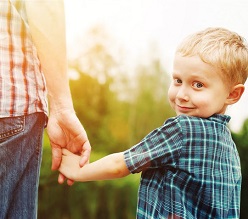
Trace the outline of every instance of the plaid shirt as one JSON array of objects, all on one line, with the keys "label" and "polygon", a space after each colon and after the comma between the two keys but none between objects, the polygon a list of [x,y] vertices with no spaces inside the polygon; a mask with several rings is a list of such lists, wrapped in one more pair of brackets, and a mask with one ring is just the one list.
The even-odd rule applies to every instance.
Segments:
[{"label": "plaid shirt", "polygon": [[47,112],[46,91],[44,77],[42,73],[36,49],[32,41],[26,17],[24,1],[18,0],[1,0],[0,3],[0,75],[0,117],[9,117],[30,114],[36,112]]},{"label": "plaid shirt", "polygon": [[192,117],[183,115],[167,120],[164,125],[156,129],[149,134],[139,143],[130,149],[125,151],[125,160],[130,172],[135,173],[142,171],[141,180],[139,191],[137,215],[138,219],[145,218],[154,219],[177,218],[190,219],[239,218],[241,181],[241,169],[239,156],[235,145],[231,137],[230,130],[226,127],[231,117],[224,115],[215,115],[207,119]]}]

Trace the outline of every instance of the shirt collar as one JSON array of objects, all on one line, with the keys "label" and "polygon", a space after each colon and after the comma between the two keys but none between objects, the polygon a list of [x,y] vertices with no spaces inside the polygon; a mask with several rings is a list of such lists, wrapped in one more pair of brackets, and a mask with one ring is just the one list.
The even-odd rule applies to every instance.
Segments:
[{"label": "shirt collar", "polygon": [[219,122],[217,123],[222,123],[226,125],[228,122],[229,124],[229,122],[231,118],[229,115],[217,114],[212,115],[211,117],[207,118],[212,121]]}]

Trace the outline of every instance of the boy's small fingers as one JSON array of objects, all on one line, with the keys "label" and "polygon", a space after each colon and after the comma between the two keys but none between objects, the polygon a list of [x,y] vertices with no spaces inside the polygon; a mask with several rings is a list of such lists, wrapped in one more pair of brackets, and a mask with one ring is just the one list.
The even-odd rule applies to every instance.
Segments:
[{"label": "boy's small fingers", "polygon": [[70,179],[67,179],[67,184],[68,186],[72,186],[74,183],[74,181]]},{"label": "boy's small fingers", "polygon": [[58,182],[59,184],[63,184],[65,180],[66,179],[64,175],[60,173],[58,177]]}]

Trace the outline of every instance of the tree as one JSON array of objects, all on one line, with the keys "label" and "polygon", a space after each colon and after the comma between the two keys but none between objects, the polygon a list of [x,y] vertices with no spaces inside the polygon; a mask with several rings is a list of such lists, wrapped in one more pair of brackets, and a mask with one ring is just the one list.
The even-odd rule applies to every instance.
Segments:
[{"label": "tree", "polygon": [[163,124],[164,120],[170,117],[174,114],[169,104],[167,97],[167,93],[169,82],[168,76],[163,69],[159,60],[152,60],[147,66],[141,65],[137,68],[137,73],[135,81],[136,83],[132,91],[132,99],[130,120],[131,132],[132,134],[131,143],[136,143],[153,129]]},{"label": "tree", "polygon": [[120,137],[120,133],[116,132],[117,129],[113,127],[118,120],[120,126],[123,120],[118,116],[121,102],[117,99],[117,94],[114,89],[115,82],[121,74],[121,65],[118,61],[118,54],[113,51],[114,45],[113,41],[102,27],[96,26],[89,31],[85,38],[80,44],[85,45],[77,58],[70,62],[70,66],[74,71],[78,73],[78,79],[71,81],[71,88],[75,109],[79,118],[86,129],[90,140],[95,149],[104,151],[113,152],[116,144],[116,140]]}]

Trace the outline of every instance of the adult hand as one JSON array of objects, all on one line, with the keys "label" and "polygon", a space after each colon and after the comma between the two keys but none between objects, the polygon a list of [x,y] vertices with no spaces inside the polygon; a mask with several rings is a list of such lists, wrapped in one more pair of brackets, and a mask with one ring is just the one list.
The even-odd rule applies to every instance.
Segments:
[{"label": "adult hand", "polygon": [[[90,154],[91,148],[86,132],[83,127],[76,115],[74,111],[68,110],[63,110],[55,113],[51,113],[48,121],[47,130],[51,145],[52,149],[52,170],[57,170],[60,165],[62,157],[62,148],[65,148],[72,152],[72,153],[80,155],[81,157],[79,164],[81,167],[89,161]],[[59,183],[63,183],[66,179],[62,174],[59,174],[58,181]],[[68,178],[67,183],[68,185],[72,185],[73,181]]]}]

